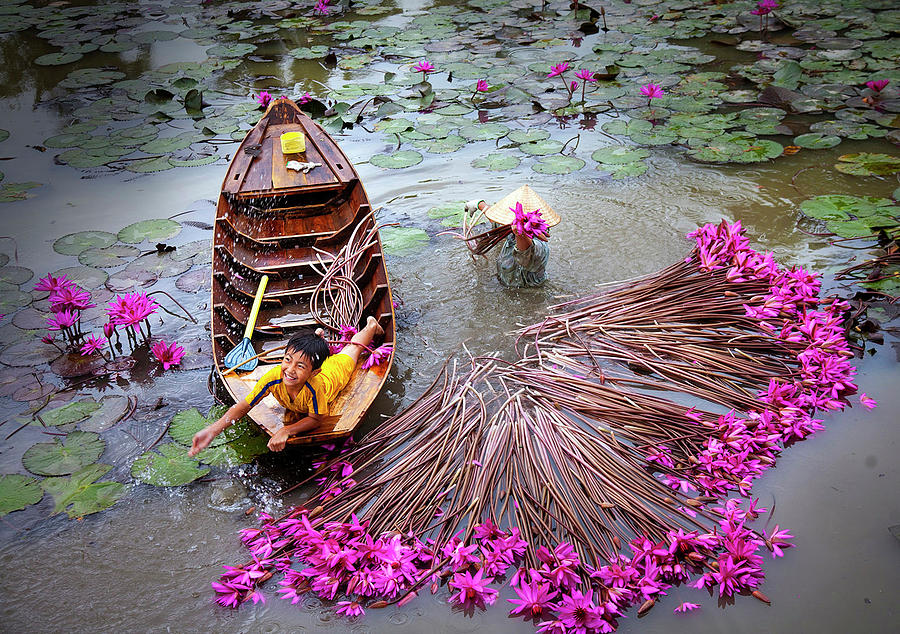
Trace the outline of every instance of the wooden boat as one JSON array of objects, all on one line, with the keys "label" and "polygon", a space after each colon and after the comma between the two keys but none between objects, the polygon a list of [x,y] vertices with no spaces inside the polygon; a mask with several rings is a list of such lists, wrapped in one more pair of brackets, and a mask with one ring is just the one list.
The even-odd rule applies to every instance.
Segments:
[{"label": "wooden boat", "polygon": [[[231,161],[218,201],[214,231],[211,323],[215,369],[233,399],[243,400],[259,377],[281,360],[282,352],[263,358],[253,373],[227,372],[223,361],[226,354],[241,342],[260,278],[270,276],[252,338],[257,353],[284,344],[297,330],[317,328],[310,300],[326,269],[357,228],[371,230],[375,222],[366,192],[352,164],[325,131],[288,99],[275,99],[257,125],[247,134]],[[318,443],[349,435],[357,427],[384,383],[393,358],[367,371],[358,365],[348,385],[330,406],[330,414],[314,432],[289,439],[290,444]],[[385,330],[384,342],[393,344],[395,335],[393,305],[380,240],[377,233],[352,270],[352,278],[362,295],[362,316],[374,315]],[[249,412],[252,419],[271,435],[282,426],[284,411],[271,394]],[[305,133],[306,152],[284,155],[280,135],[295,131]],[[322,164],[305,173],[285,168],[289,160]]]}]

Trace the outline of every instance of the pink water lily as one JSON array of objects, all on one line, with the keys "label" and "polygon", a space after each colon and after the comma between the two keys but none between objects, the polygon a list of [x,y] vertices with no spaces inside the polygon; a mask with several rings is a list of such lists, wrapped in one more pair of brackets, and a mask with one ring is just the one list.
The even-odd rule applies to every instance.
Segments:
[{"label": "pink water lily", "polygon": [[330,11],[330,7],[328,7],[328,0],[317,0],[314,7],[314,12],[319,15],[325,16],[329,15]]},{"label": "pink water lily", "polygon": [[664,92],[662,88],[658,85],[651,83],[649,83],[642,86],[640,90],[641,94],[642,94],[648,98],[648,106],[652,99],[660,98],[664,96]]},{"label": "pink water lily", "polygon": [[172,366],[180,364],[185,352],[183,348],[173,341],[169,346],[162,340],[151,346],[151,351],[155,358],[163,365],[163,369],[167,370]]},{"label": "pink water lily", "polygon": [[523,616],[528,619],[543,616],[545,611],[553,609],[552,599],[559,593],[550,591],[551,587],[549,583],[532,582],[528,584],[523,583],[515,587],[513,587],[519,599],[508,599],[508,601],[517,607],[510,611],[510,616]]},{"label": "pink water lily", "polygon": [[488,587],[488,584],[494,582],[493,578],[483,578],[483,570],[478,570],[474,576],[468,571],[461,573],[456,573],[449,582],[449,586],[458,591],[451,596],[454,602],[463,606],[476,605],[481,608],[485,609],[485,604],[492,605],[498,596],[498,590]]},{"label": "pink water lily", "polygon": [[92,335],[85,341],[80,350],[82,356],[87,356],[100,351],[104,344],[104,339],[96,335]]},{"label": "pink water lily", "polygon": [[586,82],[594,82],[598,80],[594,77],[594,72],[586,69],[579,69],[575,74],[576,77]]},{"label": "pink water lily", "polygon": [[260,105],[260,106],[264,108],[268,106],[273,99],[272,95],[266,91],[262,91],[256,96],[256,100]]},{"label": "pink water lily", "polygon": [[699,609],[701,606],[698,604],[688,602],[684,602],[674,609],[674,613],[685,613],[692,610]]},{"label": "pink water lily", "polygon": [[55,331],[70,328],[80,319],[80,313],[77,311],[64,310],[55,314],[47,319],[48,330]]},{"label": "pink water lily", "polygon": [[121,325],[133,327],[154,313],[158,307],[155,301],[142,292],[119,295],[112,301],[108,303],[107,313],[111,322],[117,326]]},{"label": "pink water lily", "polygon": [[877,405],[877,401],[869,396],[864,392],[859,395],[860,403],[864,406],[869,409],[874,409]]},{"label": "pink water lily", "polygon": [[48,275],[40,279],[33,290],[38,291],[45,291],[54,292],[75,285],[72,281],[68,280],[65,275],[61,275],[57,278],[48,273]]},{"label": "pink water lily", "polygon": [[308,92],[304,92],[304,94],[300,96],[298,100],[299,104],[305,104],[312,100],[312,95],[307,91]]},{"label": "pink water lily", "polygon": [[487,81],[483,79],[477,81],[475,88],[476,92],[488,92],[489,88]]},{"label": "pink water lily", "polygon": [[372,352],[362,364],[362,369],[368,369],[378,365],[380,365],[390,358],[393,351],[392,344],[385,344],[372,351]]},{"label": "pink water lily", "polygon": [[412,67],[412,70],[418,72],[422,72],[423,76],[422,81],[426,81],[427,74],[435,72],[436,68],[430,62],[426,60],[422,60]]},{"label": "pink water lily", "polygon": [[866,81],[866,86],[872,90],[877,93],[882,91],[891,81],[887,79],[882,79],[878,80]]},{"label": "pink water lily", "polygon": [[73,284],[69,284],[52,291],[49,297],[51,308],[54,312],[59,312],[65,310],[85,310],[97,305],[90,302],[91,298],[90,293]]},{"label": "pink water lily", "polygon": [[551,66],[551,70],[547,75],[548,78],[557,76],[561,75],[570,68],[569,62],[564,62],[559,64]]}]

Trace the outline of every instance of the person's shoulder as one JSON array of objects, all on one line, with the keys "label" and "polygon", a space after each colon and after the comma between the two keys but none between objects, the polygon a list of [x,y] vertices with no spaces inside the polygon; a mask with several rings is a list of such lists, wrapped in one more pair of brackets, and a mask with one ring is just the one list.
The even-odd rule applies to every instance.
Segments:
[{"label": "person's shoulder", "polygon": [[264,373],[256,383],[266,383],[270,382],[274,380],[281,380],[281,365],[279,364],[274,366]]}]

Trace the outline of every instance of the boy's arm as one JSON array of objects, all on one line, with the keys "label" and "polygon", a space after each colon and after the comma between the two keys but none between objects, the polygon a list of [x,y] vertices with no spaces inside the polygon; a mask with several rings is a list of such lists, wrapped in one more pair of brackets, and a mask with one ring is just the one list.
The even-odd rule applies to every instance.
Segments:
[{"label": "boy's arm", "polygon": [[283,426],[272,436],[267,445],[271,451],[279,451],[283,450],[289,437],[303,433],[314,429],[320,425],[322,421],[322,417],[317,414],[309,414],[297,422]]},{"label": "boy's arm", "polygon": [[214,438],[232,424],[246,415],[252,407],[245,401],[240,401],[227,410],[223,416],[219,419],[194,435],[192,441],[192,445],[188,453],[189,456],[194,456],[204,449],[207,448]]}]

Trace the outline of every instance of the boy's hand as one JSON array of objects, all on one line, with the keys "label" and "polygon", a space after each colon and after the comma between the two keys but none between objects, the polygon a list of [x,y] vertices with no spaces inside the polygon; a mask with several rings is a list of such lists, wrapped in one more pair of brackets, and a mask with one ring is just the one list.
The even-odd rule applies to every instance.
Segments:
[{"label": "boy's hand", "polygon": [[272,437],[267,444],[268,449],[276,452],[283,450],[289,437],[289,433],[285,427],[281,427]]},{"label": "boy's hand", "polygon": [[192,439],[192,445],[187,454],[192,457],[196,455],[201,451],[207,448],[217,434],[208,426],[194,435]]}]

